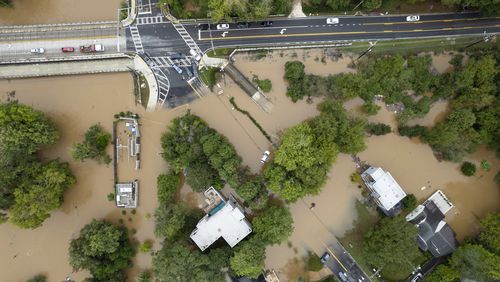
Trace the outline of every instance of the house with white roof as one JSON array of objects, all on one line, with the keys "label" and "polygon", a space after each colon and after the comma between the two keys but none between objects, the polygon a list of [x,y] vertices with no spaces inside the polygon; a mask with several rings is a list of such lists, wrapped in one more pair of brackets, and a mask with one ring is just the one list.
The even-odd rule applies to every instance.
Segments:
[{"label": "house with white roof", "polygon": [[207,205],[204,209],[207,214],[198,222],[196,227],[191,233],[190,237],[195,244],[203,251],[216,241],[222,237],[232,248],[236,245],[253,231],[250,223],[246,218],[243,210],[232,196],[226,201],[219,192],[211,186],[205,193]]},{"label": "house with white roof", "polygon": [[371,167],[364,171],[361,176],[367,187],[370,191],[370,196],[385,213],[390,216],[394,215],[398,204],[402,199],[406,197],[406,194],[401,187],[395,180],[389,172],[385,171],[379,167]]}]

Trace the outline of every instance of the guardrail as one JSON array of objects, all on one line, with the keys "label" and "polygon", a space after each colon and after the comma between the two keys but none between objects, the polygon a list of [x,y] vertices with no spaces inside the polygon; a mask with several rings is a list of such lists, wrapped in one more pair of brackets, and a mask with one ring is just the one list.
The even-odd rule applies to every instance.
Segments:
[{"label": "guardrail", "polygon": [[118,58],[130,58],[130,56],[124,53],[113,53],[109,54],[100,54],[88,55],[68,56],[60,57],[38,58],[20,58],[6,59],[8,60],[2,58],[0,61],[0,65],[24,64],[48,63],[57,62],[65,62],[91,60],[113,59]]}]

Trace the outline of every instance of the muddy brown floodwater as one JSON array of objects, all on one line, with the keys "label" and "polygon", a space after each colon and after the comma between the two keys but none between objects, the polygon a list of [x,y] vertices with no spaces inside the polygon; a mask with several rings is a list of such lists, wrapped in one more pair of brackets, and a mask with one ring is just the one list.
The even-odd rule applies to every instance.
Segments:
[{"label": "muddy brown floodwater", "polygon": [[[0,81],[0,95],[4,101],[10,91],[15,91],[15,98],[45,112],[58,126],[61,137],[55,145],[43,152],[43,158],[59,158],[69,162],[78,182],[66,192],[64,204],[41,227],[34,230],[22,230],[8,223],[0,225],[0,281],[24,281],[38,273],[46,273],[50,281],[59,281],[70,275],[79,282],[89,274],[84,271],[73,273],[68,263],[68,245],[82,227],[94,218],[104,218],[117,223],[122,219],[127,227],[138,230],[134,237],[136,241],[154,240],[154,250],[158,250],[160,245],[153,235],[154,223],[151,217],[156,207],[156,176],[166,170],[166,165],[159,154],[161,150],[160,137],[169,122],[189,109],[207,121],[209,125],[228,137],[244,161],[255,173],[262,169],[259,160],[263,151],[273,147],[246,117],[233,109],[228,97],[235,97],[236,103],[251,114],[270,135],[278,136],[282,130],[318,114],[316,108],[319,98],[308,104],[303,101],[292,103],[285,95],[286,85],[283,79],[285,61],[294,59],[303,60],[309,73],[323,74],[353,71],[347,67],[350,60],[347,56],[337,60],[326,59],[322,62],[323,50],[276,52],[257,62],[246,54],[236,55],[237,65],[249,78],[255,73],[262,79],[270,78],[274,88],[268,95],[275,106],[271,114],[264,112],[228,78],[223,83],[224,95],[210,95],[178,109],[145,113],[142,107],[134,104],[132,82],[130,74],[111,74]],[[414,193],[421,201],[438,189],[442,189],[456,206],[448,215],[448,220],[460,239],[475,235],[478,220],[488,212],[498,211],[500,206],[499,190],[492,180],[500,165],[494,154],[482,148],[469,158],[476,163],[486,158],[493,166],[490,172],[479,171],[476,176],[467,178],[460,173],[458,164],[437,161],[428,146],[415,140],[392,134],[367,138],[367,149],[358,155],[365,161],[389,170],[407,193]],[[319,195],[306,197],[290,206],[294,221],[295,230],[287,242],[267,248],[266,267],[275,269],[283,281],[293,280],[303,273],[297,268],[302,268],[301,258],[309,249],[321,255],[332,236],[342,236],[351,226],[356,217],[355,202],[361,196],[359,190],[349,181],[349,176],[356,168],[349,155],[340,154],[330,171],[327,182]],[[113,168],[91,162],[75,163],[68,153],[73,143],[79,142],[90,125],[99,123],[110,132],[114,113],[131,111],[140,114],[141,132],[141,169],[137,171],[126,167],[122,175],[127,178],[138,178],[140,182],[139,206],[134,216],[129,209],[125,215],[105,196],[113,191]],[[443,118],[448,106],[444,101],[433,107],[429,115],[413,122],[430,126]],[[130,282],[142,270],[151,267],[151,255],[138,253],[134,260],[134,268],[129,271]],[[370,122],[384,122],[395,128],[395,115],[384,108],[377,115],[369,118]],[[199,204],[199,198],[185,186],[181,195],[193,208]],[[351,113],[360,114],[361,99],[355,99],[345,104]],[[313,201],[316,205],[314,210],[308,209]],[[433,61],[447,64],[447,59]],[[439,65],[442,70],[450,67]]]},{"label": "muddy brown floodwater", "polygon": [[118,10],[121,0],[88,0],[84,1],[76,0],[13,0],[14,8],[0,8],[0,25],[15,25],[38,24],[58,23],[69,22],[84,22],[99,21],[118,20]]}]

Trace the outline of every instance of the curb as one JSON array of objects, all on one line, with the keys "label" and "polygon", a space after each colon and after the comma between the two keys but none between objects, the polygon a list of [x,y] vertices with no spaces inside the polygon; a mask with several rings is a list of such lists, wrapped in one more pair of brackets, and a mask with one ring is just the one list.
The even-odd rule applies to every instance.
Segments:
[{"label": "curb", "polygon": [[[126,27],[130,25],[134,22],[136,18],[138,13],[138,9],[136,1],[138,0],[129,0],[130,5],[128,9],[129,9],[127,18],[121,21],[121,23],[122,27]],[[119,11],[121,10],[120,8]]]}]

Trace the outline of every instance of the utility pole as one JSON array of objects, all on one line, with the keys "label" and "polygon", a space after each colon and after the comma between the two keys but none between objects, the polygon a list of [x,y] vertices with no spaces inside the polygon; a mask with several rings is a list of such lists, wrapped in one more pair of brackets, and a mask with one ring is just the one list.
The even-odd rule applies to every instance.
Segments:
[{"label": "utility pole", "polygon": [[489,35],[484,30],[484,34],[482,38],[481,39],[466,46],[465,49],[482,42],[486,42],[485,43],[490,41],[494,36],[493,34]]},{"label": "utility pole", "polygon": [[214,55],[216,55],[216,51],[214,47],[213,41],[211,28],[212,22],[212,16],[211,18],[212,11],[210,10],[207,15],[209,18],[209,22],[208,26],[210,38],[211,46],[214,53]]},{"label": "utility pole", "polygon": [[373,42],[369,42],[370,45],[368,49],[363,52],[356,60],[356,61],[358,60],[368,53],[372,51],[372,48],[376,45],[377,41]]}]

